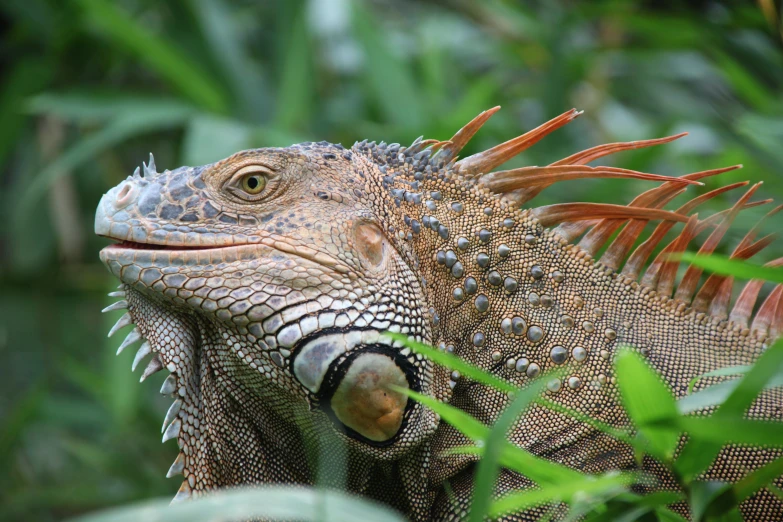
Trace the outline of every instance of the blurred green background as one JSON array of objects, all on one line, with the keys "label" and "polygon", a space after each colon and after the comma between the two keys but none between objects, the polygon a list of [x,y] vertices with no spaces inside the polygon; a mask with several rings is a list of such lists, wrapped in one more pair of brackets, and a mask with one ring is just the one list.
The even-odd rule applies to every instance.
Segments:
[{"label": "blurred green background", "polygon": [[[106,333],[119,314],[100,315],[114,282],[98,261],[97,251],[107,242],[92,235],[94,209],[102,193],[120,181],[153,152],[159,169],[212,162],[241,149],[323,139],[348,145],[360,139],[407,143],[420,135],[445,140],[478,112],[498,104],[504,106],[468,147],[468,154],[515,136],[574,106],[587,113],[512,162],[516,164],[545,164],[600,142],[652,138],[688,130],[691,136],[667,146],[621,154],[607,164],[672,175],[743,162],[746,169],[722,175],[691,194],[742,179],[767,181],[759,194],[783,200],[783,52],[780,4],[773,1],[501,1],[439,0],[435,1],[285,0],[259,2],[216,0],[1,0],[0,70],[0,423],[0,519],[46,521],[136,499],[174,494],[180,482],[163,478],[176,453],[175,444],[160,445],[159,428],[169,402],[157,393],[164,376],[156,375],[140,386],[129,368],[134,354],[113,355],[121,339],[106,340]],[[625,203],[650,184],[606,180],[556,185],[535,203],[582,200]],[[742,214],[721,251],[726,252],[767,209],[759,208]],[[738,193],[705,204],[702,215],[728,207]],[[773,245],[760,260],[783,256],[783,246]]]}]

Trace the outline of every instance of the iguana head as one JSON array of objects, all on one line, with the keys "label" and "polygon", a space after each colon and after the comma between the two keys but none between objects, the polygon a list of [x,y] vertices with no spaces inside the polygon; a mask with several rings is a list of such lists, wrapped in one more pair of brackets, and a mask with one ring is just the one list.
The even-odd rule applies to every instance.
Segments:
[{"label": "iguana head", "polygon": [[219,379],[228,373],[232,382],[220,382],[221,393],[266,396],[274,389],[281,410],[306,403],[316,418],[373,453],[391,454],[401,445],[409,446],[435,427],[434,417],[392,387],[429,392],[430,364],[390,340],[383,332],[402,332],[420,340],[429,340],[429,321],[419,280],[411,266],[412,257],[393,245],[394,221],[384,214],[394,205],[369,190],[384,177],[380,166],[365,155],[325,143],[307,143],[290,147],[243,151],[215,164],[156,173],[153,161],[108,192],[99,203],[95,225],[96,233],[119,242],[102,250],[101,259],[121,282],[129,317],[120,322],[136,324],[128,340],[146,339],[139,355],[155,354],[148,373],[165,366],[174,374],[174,393],[197,408],[192,394],[200,394],[200,373],[211,372]]}]

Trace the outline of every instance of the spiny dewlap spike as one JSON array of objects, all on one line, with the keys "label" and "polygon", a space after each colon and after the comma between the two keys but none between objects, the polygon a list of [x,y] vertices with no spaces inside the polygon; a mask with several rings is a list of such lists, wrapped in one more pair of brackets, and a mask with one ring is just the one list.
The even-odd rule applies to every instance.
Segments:
[{"label": "spiny dewlap spike", "polygon": [[166,478],[171,478],[178,474],[182,474],[184,469],[185,461],[185,456],[183,452],[179,452],[174,462],[169,469],[166,475]]},{"label": "spiny dewlap spike", "polygon": [[141,360],[152,352],[151,347],[148,341],[144,341],[144,342],[140,347],[135,356],[134,360],[132,364],[132,371],[135,371],[137,367]]},{"label": "spiny dewlap spike", "polygon": [[585,164],[605,156],[624,151],[642,148],[668,143],[688,135],[687,131],[679,134],[671,136],[654,139],[604,144],[578,152],[568,157],[551,164],[552,166],[563,165],[580,165]]},{"label": "spiny dewlap spike", "polygon": [[161,387],[160,392],[162,395],[166,396],[174,394],[176,392],[177,388],[176,378],[174,374],[170,374],[164,381]]},{"label": "spiny dewlap spike", "polygon": [[116,355],[120,355],[124,349],[133,344],[141,340],[142,336],[141,332],[138,327],[134,327],[132,331],[128,334],[117,350]]},{"label": "spiny dewlap spike", "polygon": [[177,504],[189,499],[192,495],[190,486],[186,479],[181,485],[178,491],[175,496],[172,500],[170,504],[172,505]]},{"label": "spiny dewlap spike", "polygon": [[179,435],[181,427],[181,421],[178,417],[170,424],[164,433],[162,438],[162,442],[167,442],[167,441],[175,438]]},{"label": "spiny dewlap spike", "polygon": [[117,291],[113,291],[108,294],[109,297],[119,297],[124,299],[126,296],[126,292],[122,290],[115,290]]},{"label": "spiny dewlap spike", "polygon": [[110,330],[108,334],[109,338],[113,336],[117,331],[129,325],[133,324],[132,318],[129,313],[125,313]]},{"label": "spiny dewlap spike", "polygon": [[631,207],[619,205],[592,203],[565,203],[539,207],[531,210],[532,215],[538,219],[542,226],[548,227],[566,221],[613,218],[617,219],[622,218],[628,219],[633,218],[656,220],[670,220],[683,222],[688,220],[687,216],[680,215],[666,210]]},{"label": "spiny dewlap spike", "polygon": [[140,378],[140,382],[144,382],[149,376],[163,369],[164,365],[158,354],[155,354],[146,367]]},{"label": "spiny dewlap spike", "polygon": [[[737,202],[726,217],[710,235],[699,250],[698,255],[707,255],[713,252],[744,205],[760,186],[763,182],[759,182],[751,187]],[[687,270],[675,294],[675,299],[689,304],[704,269],[692,264]]]},{"label": "spiny dewlap spike", "polygon": [[481,113],[463,127],[449,140],[450,144],[442,146],[436,157],[446,163],[456,158],[460,152],[464,147],[476,133],[489,119],[493,115],[500,109],[499,105]]},{"label": "spiny dewlap spike", "polygon": [[470,177],[480,174],[489,172],[498,166],[504,163],[531,146],[553,131],[563,126],[583,113],[575,109],[571,109],[557,117],[518,137],[503,143],[483,152],[472,155],[459,161],[455,165],[455,170],[464,175]]},{"label": "spiny dewlap spike", "polygon": [[123,310],[128,308],[128,303],[125,299],[120,301],[116,302],[106,307],[102,310],[102,313],[105,313],[117,310]]},{"label": "spiny dewlap spike", "polygon": [[161,433],[164,433],[171,422],[175,419],[179,412],[183,403],[182,399],[176,399],[172,404],[168,410],[164,419],[163,424],[161,429]]},{"label": "spiny dewlap spike", "polygon": [[[649,257],[660,242],[676,223],[668,221],[659,224],[649,238],[637,247],[628,259],[621,273],[626,276],[636,280],[640,275],[643,268]],[[750,182],[744,181],[722,187],[701,195],[691,200],[676,210],[677,213],[686,215],[703,203],[723,193],[739,187],[748,185]]]}]

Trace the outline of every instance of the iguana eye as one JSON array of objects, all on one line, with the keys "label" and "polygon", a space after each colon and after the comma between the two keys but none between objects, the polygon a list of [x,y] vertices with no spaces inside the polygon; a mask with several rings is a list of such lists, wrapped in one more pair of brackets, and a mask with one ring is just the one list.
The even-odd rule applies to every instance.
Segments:
[{"label": "iguana eye", "polygon": [[246,176],[242,178],[242,188],[248,193],[254,195],[259,193],[265,188],[266,184],[266,179],[264,176],[257,174],[246,175]]},{"label": "iguana eye", "polygon": [[237,196],[243,199],[253,201],[259,199],[259,195],[265,192],[270,178],[272,174],[267,168],[261,165],[249,165],[237,170],[225,186],[225,188]]}]

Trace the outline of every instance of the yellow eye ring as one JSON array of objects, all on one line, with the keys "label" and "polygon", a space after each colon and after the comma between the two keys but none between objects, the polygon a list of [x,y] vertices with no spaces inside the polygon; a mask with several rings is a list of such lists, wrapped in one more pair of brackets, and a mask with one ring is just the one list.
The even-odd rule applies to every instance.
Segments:
[{"label": "yellow eye ring", "polygon": [[244,176],[241,180],[241,187],[247,194],[256,195],[263,191],[266,186],[267,181],[265,176],[257,173]]}]

